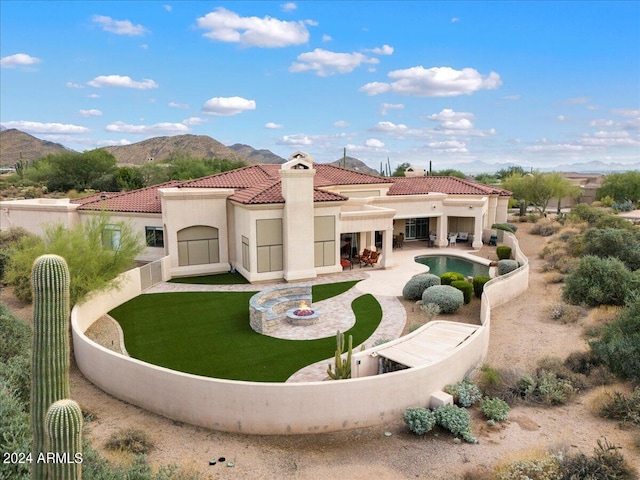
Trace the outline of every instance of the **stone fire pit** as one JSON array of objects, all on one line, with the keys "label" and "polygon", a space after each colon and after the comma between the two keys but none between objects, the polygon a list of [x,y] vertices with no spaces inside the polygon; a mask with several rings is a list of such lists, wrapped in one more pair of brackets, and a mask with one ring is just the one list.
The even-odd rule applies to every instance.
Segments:
[{"label": "stone fire pit", "polygon": [[299,326],[303,326],[316,324],[318,320],[320,315],[320,311],[311,308],[307,306],[303,300],[298,308],[293,308],[286,311],[286,316],[289,323],[293,325]]}]

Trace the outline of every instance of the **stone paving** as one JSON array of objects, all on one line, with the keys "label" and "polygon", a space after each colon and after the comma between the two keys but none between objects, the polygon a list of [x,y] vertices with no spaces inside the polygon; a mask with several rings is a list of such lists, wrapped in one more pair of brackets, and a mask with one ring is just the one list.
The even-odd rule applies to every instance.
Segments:
[{"label": "stone paving", "polygon": [[[405,242],[405,249],[394,251],[394,267],[389,269],[375,268],[355,268],[341,273],[321,276],[311,281],[300,282],[311,285],[341,282],[352,280],[362,280],[347,292],[332,298],[312,304],[312,308],[319,308],[322,312],[322,317],[315,325],[303,326],[293,326],[283,319],[272,336],[279,338],[299,340],[321,338],[335,335],[337,330],[345,332],[355,324],[355,317],[351,308],[352,301],[359,296],[369,293],[373,295],[381,305],[383,315],[381,323],[373,334],[365,343],[365,347],[371,347],[379,339],[394,339],[400,337],[406,322],[406,312],[398,297],[402,295],[402,288],[412,276],[426,271],[427,267],[414,261],[415,256],[432,252],[434,250],[422,246],[409,248]],[[227,291],[261,291],[272,287],[286,285],[285,280],[255,284],[227,285],[203,285],[172,283],[159,283],[143,293]],[[309,382],[328,379],[327,368],[329,364],[333,365],[333,356],[324,360],[307,366],[292,375],[287,382]],[[353,345],[353,351],[360,351],[360,345]],[[466,252],[471,253],[468,248],[463,248]]]}]

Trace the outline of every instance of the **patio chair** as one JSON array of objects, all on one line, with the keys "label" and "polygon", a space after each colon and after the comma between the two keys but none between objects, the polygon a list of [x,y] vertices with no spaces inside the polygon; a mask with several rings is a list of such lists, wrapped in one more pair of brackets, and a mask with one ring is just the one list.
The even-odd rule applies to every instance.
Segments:
[{"label": "patio chair", "polygon": [[457,241],[463,242],[467,242],[468,240],[468,232],[458,232],[457,237]]},{"label": "patio chair", "polygon": [[457,245],[456,244],[457,238],[457,234],[454,234],[449,237],[449,246]]},{"label": "patio chair", "polygon": [[377,263],[381,255],[381,254],[376,251],[373,251],[369,257],[369,258],[362,260],[361,261],[360,268],[364,264],[365,268],[368,265],[372,267]]},{"label": "patio chair", "polygon": [[371,254],[371,252],[369,249],[365,248],[363,251],[363,253],[358,255],[354,255],[354,257],[353,258],[357,260],[362,261],[365,259],[368,259]]}]

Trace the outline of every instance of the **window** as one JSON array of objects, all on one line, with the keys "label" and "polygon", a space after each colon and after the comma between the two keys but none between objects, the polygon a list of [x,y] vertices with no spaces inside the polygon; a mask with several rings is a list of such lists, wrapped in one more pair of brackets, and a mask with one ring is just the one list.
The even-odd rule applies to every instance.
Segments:
[{"label": "window", "polygon": [[162,227],[145,227],[146,241],[147,246],[152,247],[164,247],[164,235]]},{"label": "window", "polygon": [[257,263],[258,273],[266,272],[279,271],[283,271],[283,244],[282,219],[262,219],[256,221],[257,255]]},{"label": "window", "polygon": [[249,241],[248,237],[242,236],[242,265],[244,269],[248,271],[250,270]]},{"label": "window", "polygon": [[335,240],[335,216],[318,216],[314,218],[314,233],[315,237],[314,246],[314,266],[317,267],[333,265],[336,263],[335,254],[336,245]]},{"label": "window", "polygon": [[121,234],[121,227],[118,225],[107,224],[103,229],[102,234],[102,245],[106,248],[113,250],[117,250],[120,246]]},{"label": "window", "polygon": [[219,246],[218,229],[213,227],[203,226],[192,226],[177,232],[178,248],[178,260],[179,266],[198,265],[202,264],[219,263]]}]

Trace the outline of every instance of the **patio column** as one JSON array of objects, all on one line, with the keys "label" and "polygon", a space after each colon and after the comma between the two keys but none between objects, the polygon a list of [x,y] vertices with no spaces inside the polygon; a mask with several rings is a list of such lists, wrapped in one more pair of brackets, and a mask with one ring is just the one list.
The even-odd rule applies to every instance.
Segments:
[{"label": "patio column", "polygon": [[479,249],[483,246],[482,237],[483,223],[482,219],[483,219],[482,211],[480,209],[474,217],[474,232],[473,237],[472,248]]},{"label": "patio column", "polygon": [[390,268],[394,266],[394,263],[392,258],[393,240],[393,228],[382,230],[382,256],[380,262],[381,267],[386,268]]},{"label": "patio column", "polygon": [[448,218],[444,214],[437,218],[437,233],[436,246],[441,247],[446,247],[448,244],[448,239],[447,235],[448,231]]}]

